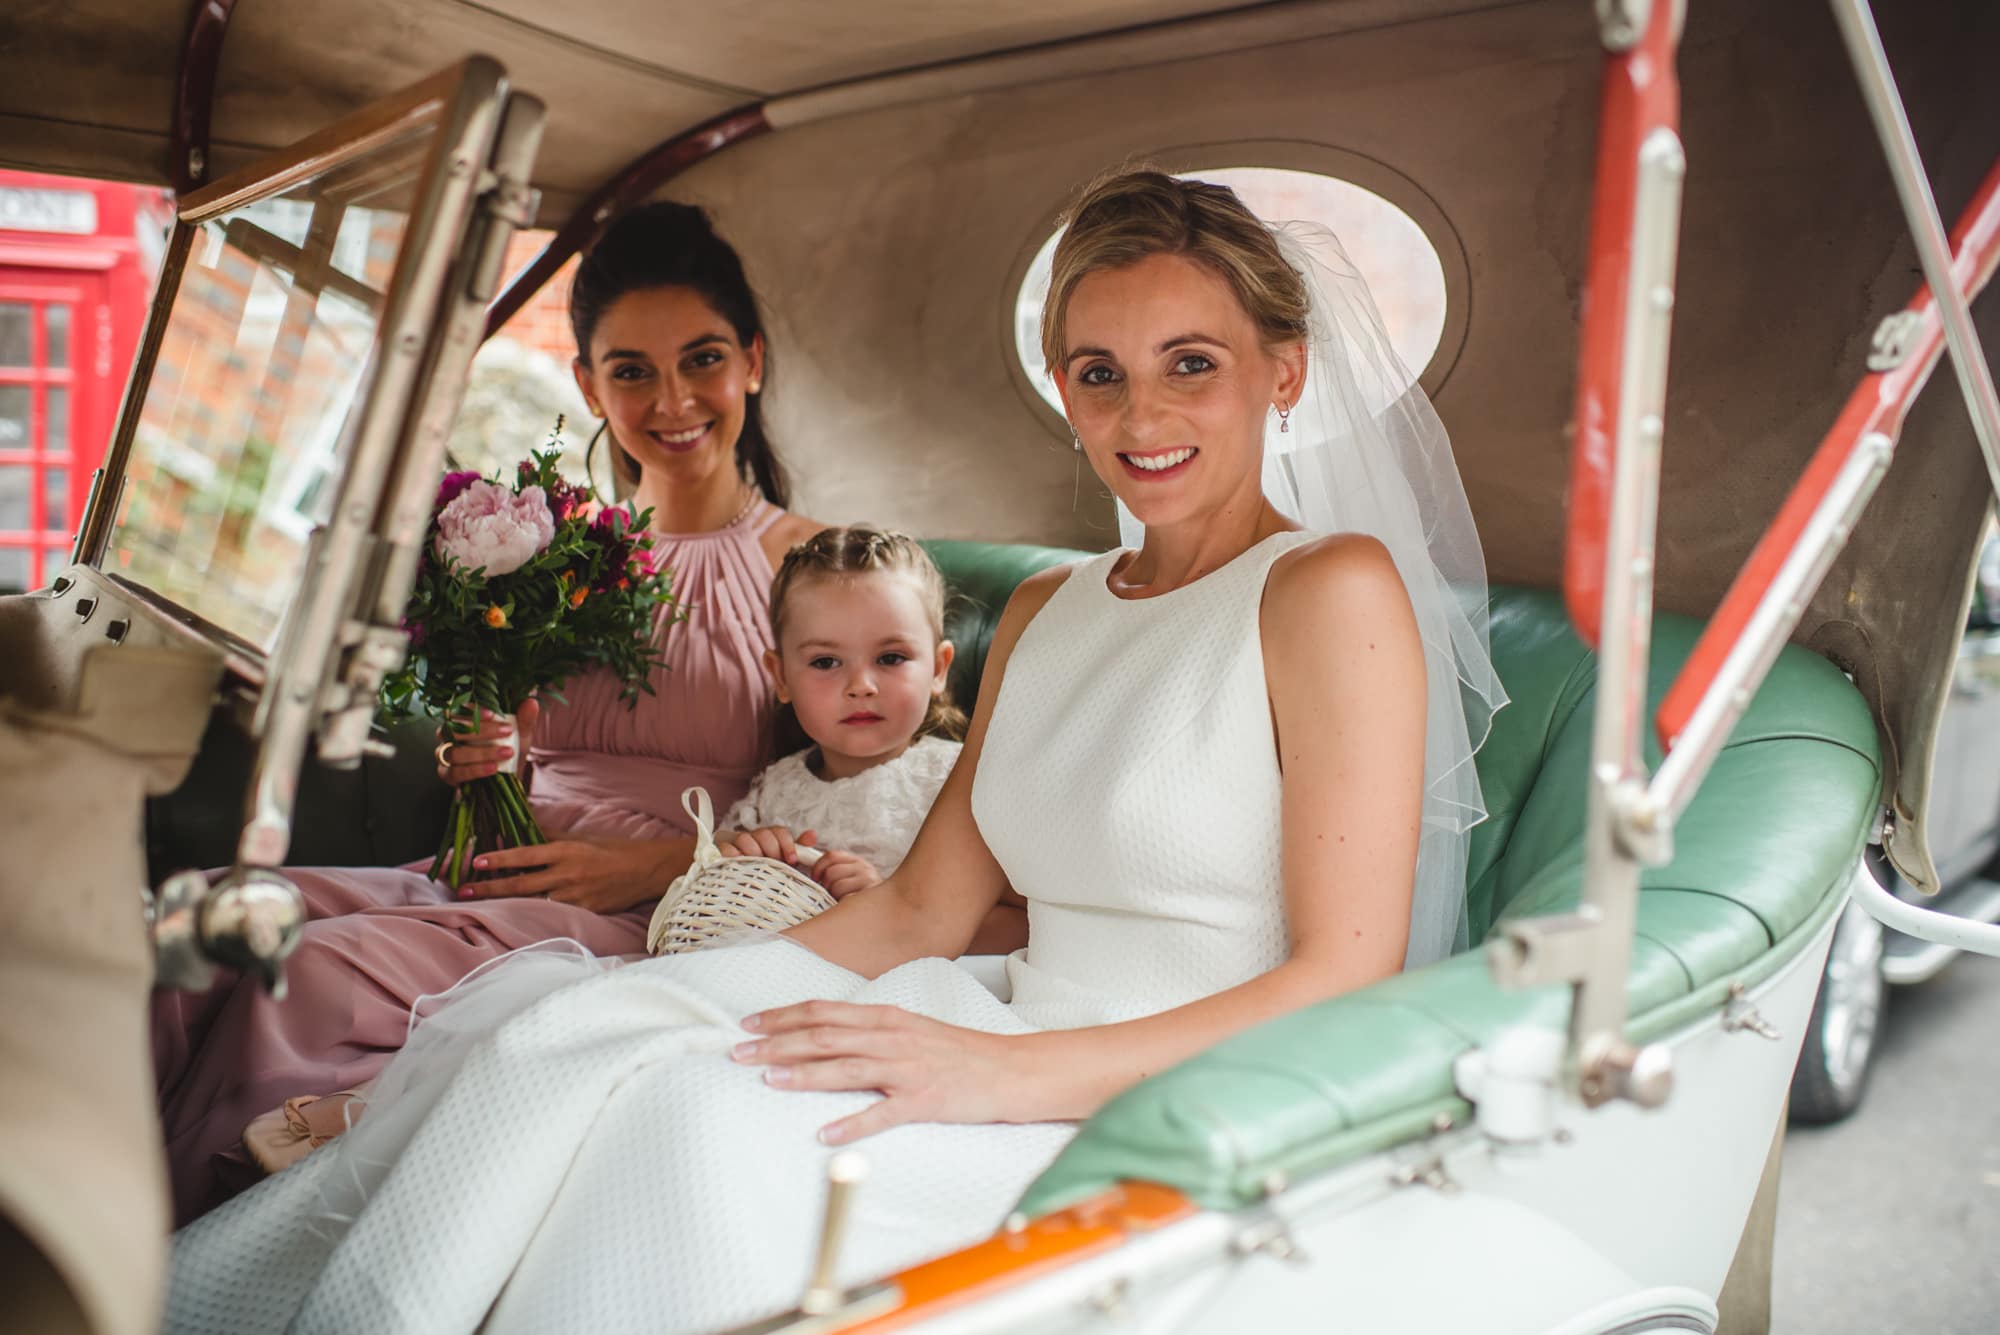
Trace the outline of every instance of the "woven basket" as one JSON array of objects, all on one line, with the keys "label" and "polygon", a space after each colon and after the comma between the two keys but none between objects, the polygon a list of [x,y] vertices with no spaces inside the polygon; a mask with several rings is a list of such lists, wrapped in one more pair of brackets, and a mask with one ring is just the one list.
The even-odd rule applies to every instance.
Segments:
[{"label": "woven basket", "polygon": [[[671,885],[659,903],[648,927],[647,949],[655,955],[698,950],[727,935],[747,929],[779,931],[809,919],[833,906],[835,900],[824,888],[792,866],[773,859],[757,857],[725,857],[714,843],[712,804],[705,788],[693,787],[685,791],[681,803],[695,823],[696,847],[693,865]],[[817,863],[819,851],[803,846],[798,851],[802,865]]]}]

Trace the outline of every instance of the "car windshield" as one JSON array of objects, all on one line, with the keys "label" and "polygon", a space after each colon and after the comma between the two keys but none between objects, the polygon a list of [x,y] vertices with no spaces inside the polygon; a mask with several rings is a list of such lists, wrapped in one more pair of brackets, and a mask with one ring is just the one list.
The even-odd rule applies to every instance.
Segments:
[{"label": "car windshield", "polygon": [[111,574],[149,589],[262,650],[270,650],[301,574],[312,529],[326,520],[344,455],[348,414],[376,342],[384,302],[408,221],[408,207],[436,129],[425,125],[285,189],[201,221],[194,233],[133,436],[124,488],[103,565]]}]

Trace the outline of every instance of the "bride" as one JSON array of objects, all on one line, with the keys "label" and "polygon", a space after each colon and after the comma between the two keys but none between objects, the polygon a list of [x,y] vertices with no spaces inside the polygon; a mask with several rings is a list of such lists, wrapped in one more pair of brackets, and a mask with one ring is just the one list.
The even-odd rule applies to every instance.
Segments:
[{"label": "bride", "polygon": [[[1141,544],[1027,579],[1000,619],[963,757],[896,875],[778,938],[625,965],[572,952],[524,951],[465,981],[418,1024],[354,1131],[178,1235],[168,1327],[188,1331],[702,1331],[767,1315],[793,1301],[805,1279],[828,1147],[870,1138],[842,1279],[866,1278],[984,1237],[1084,1119],[1122,1090],[1249,1026],[1447,954],[1457,943],[1467,829],[1483,814],[1470,757],[1501,694],[1484,653],[1484,569],[1441,427],[1390,351],[1367,295],[1331,238],[1272,231],[1223,187],[1141,171],[1102,179],[1078,202],[1056,254],[1042,340],[1080,449],[1144,535]],[[1013,1000],[1004,1006],[951,960],[1009,885],[1030,902],[1030,945],[1007,961]]]}]

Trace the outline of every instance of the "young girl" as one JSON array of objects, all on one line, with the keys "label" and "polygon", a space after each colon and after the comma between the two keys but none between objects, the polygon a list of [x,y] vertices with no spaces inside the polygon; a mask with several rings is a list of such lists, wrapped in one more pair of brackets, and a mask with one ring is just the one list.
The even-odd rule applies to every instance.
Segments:
[{"label": "young girl", "polygon": [[[944,693],[954,646],[943,638],[944,580],[921,546],[905,535],[856,527],[826,529],[789,550],[773,582],[769,607],[776,645],[762,657],[779,700],[792,708],[804,733],[816,743],[765,768],[726,816],[716,842],[730,856],[769,856],[797,864],[799,845],[822,849],[810,872],[836,899],[878,883],[901,863],[958,756],[966,718]],[[358,1121],[370,1092],[366,1085],[324,1097],[301,1096],[254,1120],[243,1134],[244,1148],[267,1174],[288,1166]],[[977,953],[1005,953],[1026,942],[1022,900],[1012,899],[993,911],[973,944]]]},{"label": "young girl", "polygon": [[864,527],[826,529],[789,551],[771,587],[770,616],[777,647],[763,656],[779,701],[790,707],[812,746],[780,759],[755,778],[746,796],[725,815],[717,843],[732,856],[765,856],[799,863],[798,846],[819,846],[824,854],[809,872],[837,899],[881,881],[901,863],[958,756],[966,719],[944,692],[955,648],[943,637],[944,579],[922,548],[911,537]]}]

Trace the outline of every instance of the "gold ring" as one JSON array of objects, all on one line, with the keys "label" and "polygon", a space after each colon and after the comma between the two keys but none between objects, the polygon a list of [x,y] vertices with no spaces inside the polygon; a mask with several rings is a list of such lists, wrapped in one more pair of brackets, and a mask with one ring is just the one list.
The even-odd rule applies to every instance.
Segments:
[{"label": "gold ring", "polygon": [[438,767],[446,769],[450,768],[450,763],[446,758],[445,753],[451,744],[449,741],[440,741],[434,752]]}]

